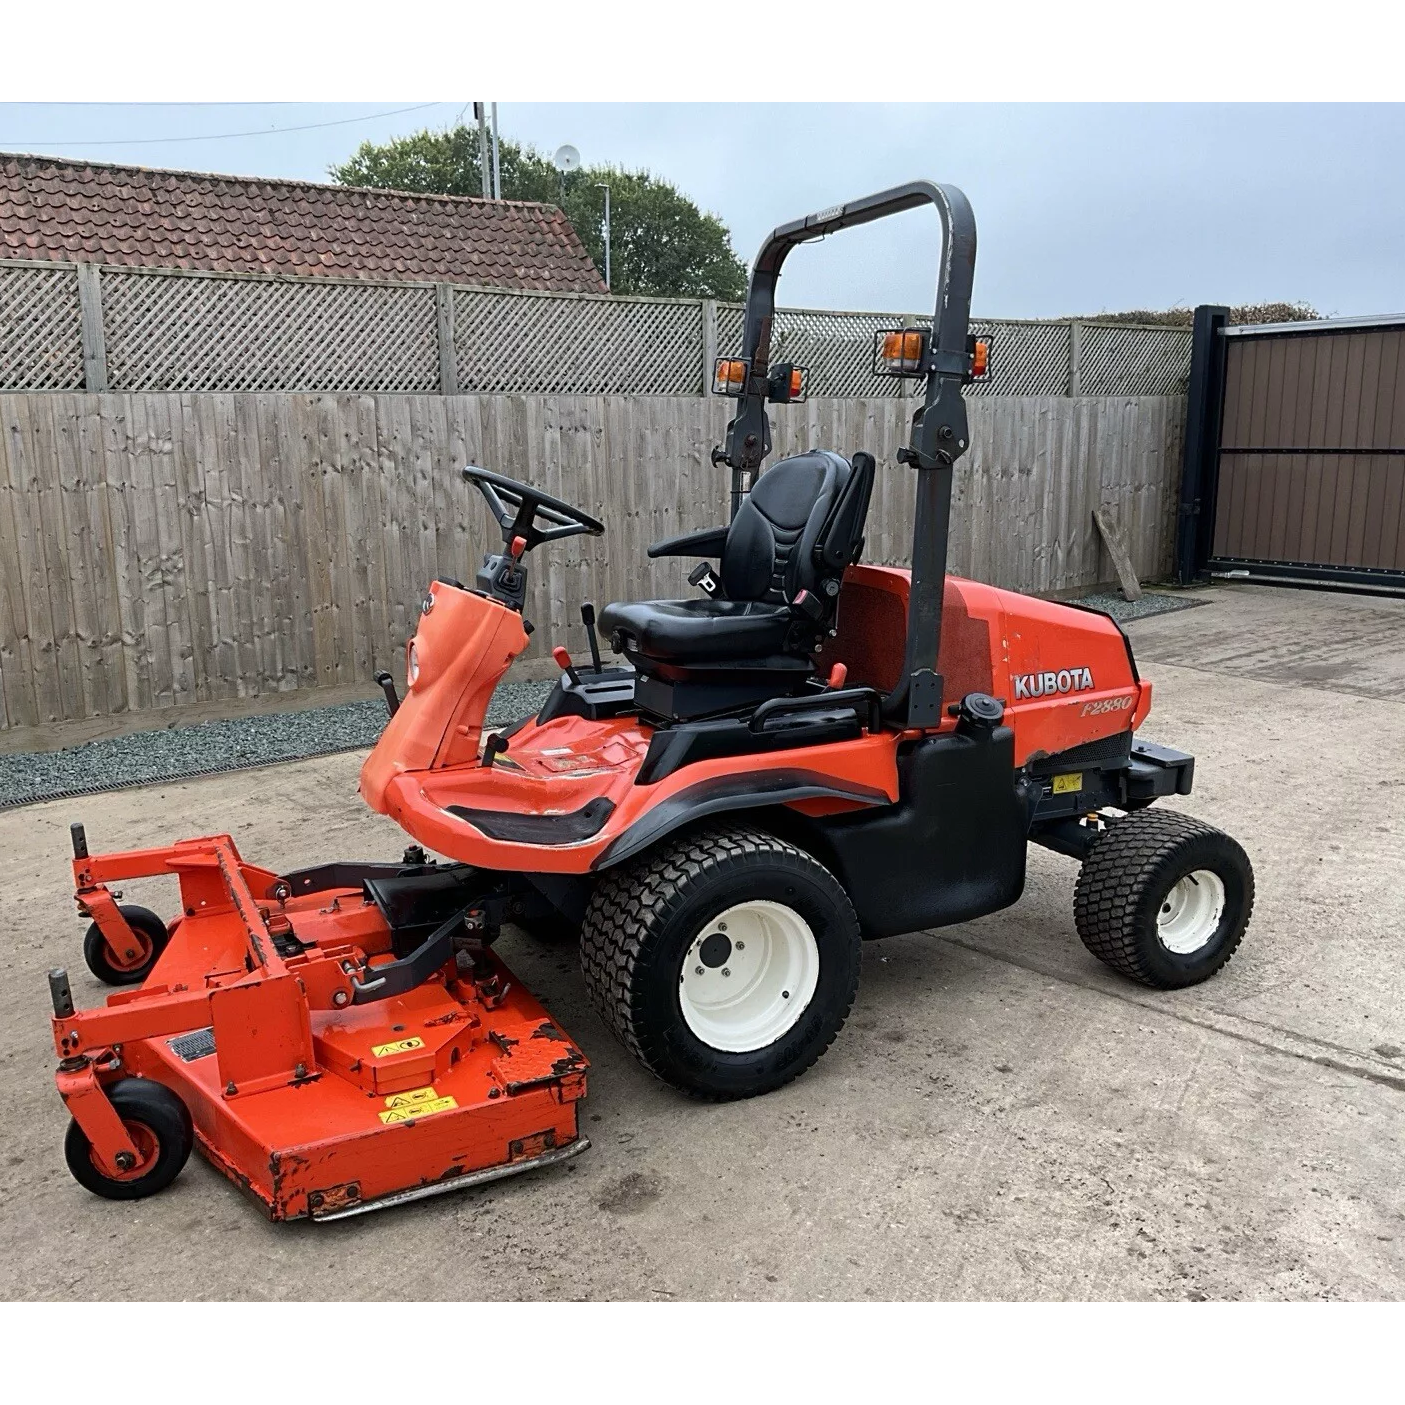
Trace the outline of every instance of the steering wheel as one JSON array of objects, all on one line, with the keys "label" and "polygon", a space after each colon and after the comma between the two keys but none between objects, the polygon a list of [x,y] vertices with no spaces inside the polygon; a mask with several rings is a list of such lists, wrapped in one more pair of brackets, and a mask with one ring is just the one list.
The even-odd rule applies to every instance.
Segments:
[{"label": "steering wheel", "polygon": [[[462,468],[463,477],[479,489],[502,531],[504,542],[510,549],[516,537],[525,540],[525,550],[531,550],[540,544],[584,533],[601,536],[605,530],[604,524],[594,517],[543,491],[473,465]],[[537,526],[538,518],[547,525]]]}]

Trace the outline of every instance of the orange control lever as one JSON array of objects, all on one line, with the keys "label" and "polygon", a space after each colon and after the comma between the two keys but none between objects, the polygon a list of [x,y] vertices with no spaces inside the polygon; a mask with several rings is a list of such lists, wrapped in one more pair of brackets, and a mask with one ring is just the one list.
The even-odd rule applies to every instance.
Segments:
[{"label": "orange control lever", "polygon": [[568,651],[564,646],[559,645],[552,648],[552,657],[558,665],[567,675],[573,685],[579,686],[580,680]]},{"label": "orange control lever", "polygon": [[848,670],[846,664],[837,661],[830,672],[827,684],[827,689],[842,689],[847,681]]}]

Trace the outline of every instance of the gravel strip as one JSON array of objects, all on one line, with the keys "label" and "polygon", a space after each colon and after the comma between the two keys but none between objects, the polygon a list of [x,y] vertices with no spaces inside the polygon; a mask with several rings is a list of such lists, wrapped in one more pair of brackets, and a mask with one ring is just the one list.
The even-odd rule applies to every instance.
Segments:
[{"label": "gravel strip", "polygon": [[[96,741],[57,751],[0,755],[0,810],[71,795],[92,793],[373,747],[386,722],[385,702],[377,698],[348,704],[162,728]],[[500,684],[486,713],[489,726],[510,722],[541,707],[552,683],[513,681]]]},{"label": "gravel strip", "polygon": [[1119,593],[1101,593],[1091,594],[1070,602],[1103,612],[1120,623],[1209,604],[1207,599],[1160,592],[1144,592],[1142,598],[1135,602],[1126,601]]}]

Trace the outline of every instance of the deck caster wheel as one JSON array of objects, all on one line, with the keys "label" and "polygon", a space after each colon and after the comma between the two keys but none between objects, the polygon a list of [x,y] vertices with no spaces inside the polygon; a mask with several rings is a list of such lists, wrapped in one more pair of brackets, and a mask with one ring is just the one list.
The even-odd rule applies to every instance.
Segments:
[{"label": "deck caster wheel", "polygon": [[136,1163],[115,1179],[94,1160],[90,1141],[77,1122],[71,1120],[65,1139],[65,1158],[75,1181],[94,1194],[110,1200],[134,1200],[153,1195],[170,1184],[183,1169],[195,1142],[189,1110],[178,1096],[164,1085],[145,1079],[130,1077],[115,1082],[105,1091],[125,1125],[139,1154]]},{"label": "deck caster wheel", "polygon": [[118,908],[131,928],[136,941],[132,947],[114,955],[96,921],[90,925],[84,937],[83,952],[85,961],[92,974],[105,984],[118,986],[138,984],[144,981],[169,941],[169,933],[163,921],[147,908],[131,904],[123,904]]},{"label": "deck caster wheel", "polygon": [[716,1100],[744,1098],[776,1089],[808,1070],[836,1037],[852,1005],[858,980],[861,939],[854,910],[837,879],[809,854],[763,831],[727,826],[702,831],[667,844],[606,875],[590,900],[582,930],[582,961],[586,984],[598,1012],[625,1046],[656,1076],[689,1095]]},{"label": "deck caster wheel", "polygon": [[1240,845],[1224,832],[1178,812],[1152,809],[1127,815],[1097,839],[1080,872],[1075,891],[1075,921],[1081,940],[1094,955],[1121,974],[1146,985],[1164,989],[1182,988],[1209,979],[1232,957],[1250,920],[1254,898],[1254,878],[1250,861]]}]

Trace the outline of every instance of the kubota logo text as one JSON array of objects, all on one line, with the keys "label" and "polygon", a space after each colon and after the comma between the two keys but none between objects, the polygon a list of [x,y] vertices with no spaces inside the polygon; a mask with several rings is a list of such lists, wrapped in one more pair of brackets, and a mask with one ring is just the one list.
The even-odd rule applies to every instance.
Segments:
[{"label": "kubota logo text", "polygon": [[1036,698],[1094,689],[1092,673],[1086,668],[1073,669],[1016,675],[1014,679],[1014,692],[1016,700]]}]

